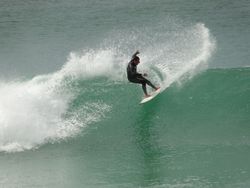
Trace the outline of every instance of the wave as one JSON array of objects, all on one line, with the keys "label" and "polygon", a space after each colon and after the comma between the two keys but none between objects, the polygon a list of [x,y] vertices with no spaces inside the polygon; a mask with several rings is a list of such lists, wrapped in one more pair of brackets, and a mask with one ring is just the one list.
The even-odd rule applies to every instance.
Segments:
[{"label": "wave", "polygon": [[[75,63],[73,56],[71,58],[63,68],[57,72],[47,75],[40,75],[35,77],[31,80],[0,83],[0,90],[1,94],[0,103],[0,151],[5,151],[12,152],[35,148],[42,144],[49,142],[53,142],[75,135],[83,128],[89,124],[97,121],[104,116],[104,112],[109,111],[110,106],[101,101],[96,101],[83,103],[81,109],[69,114],[68,109],[70,103],[77,95],[77,90],[72,89],[70,86],[77,78],[79,73],[79,69],[74,69],[76,62]],[[87,75],[88,71],[87,67],[84,74],[82,71],[81,78],[88,77],[89,79],[92,75]],[[85,61],[84,57],[89,57],[87,53],[79,62]],[[87,58],[86,62],[90,62],[90,58]],[[95,63],[94,59],[91,63]]]},{"label": "wave", "polygon": [[[99,49],[87,50],[79,53],[71,52],[66,63],[60,70],[50,74],[44,75],[39,75],[30,80],[22,81],[4,82],[0,82],[0,151],[14,152],[29,149],[36,148],[45,143],[59,141],[78,134],[88,126],[94,122],[101,121],[112,108],[112,104],[108,104],[102,99],[91,98],[81,101],[78,108],[74,108],[72,105],[76,99],[88,92],[94,82],[93,80],[99,77],[104,77],[112,83],[116,82],[127,83],[126,76],[126,66],[132,52],[132,47],[136,46],[143,50],[141,57],[143,63],[138,67],[140,71],[147,71],[154,82],[160,83],[164,90],[173,83],[180,80],[185,74],[194,75],[199,66],[206,64],[215,47],[215,40],[212,39],[208,29],[202,24],[197,24],[193,26],[177,28],[178,32],[168,32],[164,27],[159,28],[154,27],[147,30],[143,29],[144,33],[134,31],[132,35],[129,31],[125,31],[126,35],[116,35],[111,39],[107,38],[103,43]],[[76,85],[80,81],[85,81],[83,85]]]}]

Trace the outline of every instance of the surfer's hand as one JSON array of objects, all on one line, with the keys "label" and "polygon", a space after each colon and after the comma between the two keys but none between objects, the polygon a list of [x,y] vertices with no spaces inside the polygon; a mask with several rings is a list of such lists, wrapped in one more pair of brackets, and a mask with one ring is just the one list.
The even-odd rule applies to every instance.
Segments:
[{"label": "surfer's hand", "polygon": [[132,55],[132,59],[134,59],[140,52],[138,50]]},{"label": "surfer's hand", "polygon": [[143,76],[147,77],[149,75],[146,73],[144,73]]}]

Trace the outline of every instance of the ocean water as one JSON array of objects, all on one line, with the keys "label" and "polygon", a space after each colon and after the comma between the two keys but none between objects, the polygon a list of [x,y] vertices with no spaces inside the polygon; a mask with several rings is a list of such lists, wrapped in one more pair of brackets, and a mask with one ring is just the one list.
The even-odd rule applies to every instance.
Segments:
[{"label": "ocean water", "polygon": [[[1,0],[0,5],[0,187],[8,188],[21,187],[29,188],[41,187],[128,188],[204,188],[208,187],[243,188],[250,187],[250,67],[249,59],[250,39],[249,30],[250,2],[246,0],[233,1],[229,0],[188,0],[157,0],[153,1],[145,0],[109,0],[105,1],[55,0]],[[140,85],[130,84],[126,78],[126,66],[135,50],[140,50],[141,63],[138,67],[138,72],[147,72],[151,81],[162,88],[163,92],[153,100],[143,105],[139,105],[143,93]]]}]

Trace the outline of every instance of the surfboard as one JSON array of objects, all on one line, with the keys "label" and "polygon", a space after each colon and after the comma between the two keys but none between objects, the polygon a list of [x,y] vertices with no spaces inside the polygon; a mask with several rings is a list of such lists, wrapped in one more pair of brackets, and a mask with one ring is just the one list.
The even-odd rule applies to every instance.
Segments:
[{"label": "surfboard", "polygon": [[148,102],[154,98],[161,92],[161,88],[160,88],[149,95],[152,95],[150,97],[146,97],[141,100],[140,104],[142,104]]}]

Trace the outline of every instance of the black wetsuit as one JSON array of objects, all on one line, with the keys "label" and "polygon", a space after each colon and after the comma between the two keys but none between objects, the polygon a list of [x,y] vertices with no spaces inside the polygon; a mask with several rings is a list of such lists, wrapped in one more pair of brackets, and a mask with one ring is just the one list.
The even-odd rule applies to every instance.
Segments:
[{"label": "black wetsuit", "polygon": [[129,81],[135,83],[142,84],[142,88],[146,96],[147,94],[148,96],[146,88],[146,84],[147,84],[152,87],[152,88],[157,89],[151,82],[142,76],[142,74],[137,73],[137,65],[134,63],[133,58],[129,63],[127,67],[127,77]]}]

